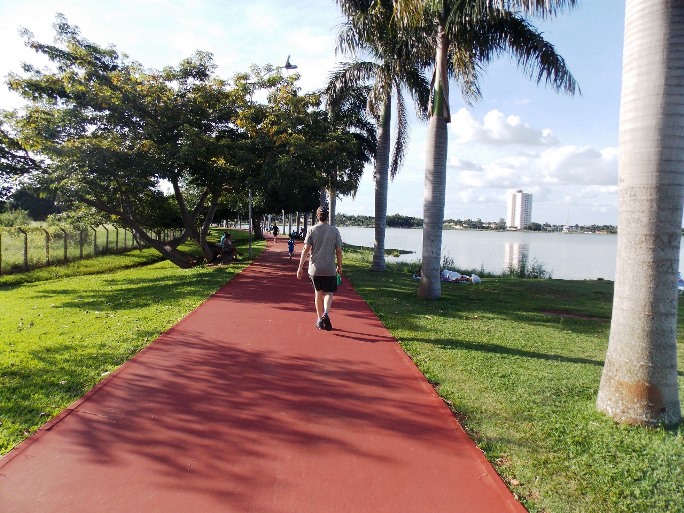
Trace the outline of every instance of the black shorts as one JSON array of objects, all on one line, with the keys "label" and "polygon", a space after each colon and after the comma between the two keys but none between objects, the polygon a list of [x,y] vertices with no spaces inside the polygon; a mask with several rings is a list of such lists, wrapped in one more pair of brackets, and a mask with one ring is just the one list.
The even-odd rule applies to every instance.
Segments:
[{"label": "black shorts", "polygon": [[332,293],[336,292],[337,288],[337,281],[336,276],[310,276],[313,286],[316,291],[322,290],[327,293]]}]

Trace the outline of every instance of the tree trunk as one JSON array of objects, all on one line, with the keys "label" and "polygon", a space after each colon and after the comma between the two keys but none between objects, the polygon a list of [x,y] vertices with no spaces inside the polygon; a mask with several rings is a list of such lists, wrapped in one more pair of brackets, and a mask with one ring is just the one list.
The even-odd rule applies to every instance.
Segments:
[{"label": "tree trunk", "polygon": [[181,251],[167,243],[162,242],[150,236],[133,220],[129,218],[125,220],[134,236],[138,241],[142,241],[156,250],[171,262],[181,268],[187,269],[196,266],[199,260],[192,254]]},{"label": "tree trunk", "polygon": [[130,209],[125,204],[123,210],[113,209],[103,202],[84,196],[79,196],[79,199],[86,204],[111,215],[117,215],[121,220],[124,226],[130,229],[134,239],[140,248],[140,242],[141,240],[156,250],[175,265],[182,268],[189,268],[198,264],[197,258],[190,254],[177,249],[178,245],[186,241],[190,236],[187,229],[177,238],[172,241],[162,242],[146,234],[142,226],[138,223]]},{"label": "tree trunk", "polygon": [[255,240],[259,240],[264,239],[263,231],[262,230],[262,225],[260,221],[262,215],[256,215],[252,217],[252,230],[253,236]]},{"label": "tree trunk", "polygon": [[437,40],[436,63],[431,104],[431,115],[429,123],[427,138],[424,198],[422,265],[419,295],[426,299],[438,299],[441,295],[440,269],[441,257],[442,232],[445,201],[447,149],[448,142],[447,123],[450,119],[448,105],[449,97],[447,71],[448,41],[441,26],[440,26]]},{"label": "tree trunk", "polygon": [[678,423],[681,419],[677,374],[677,280],[684,194],[684,96],[682,80],[684,73],[684,3],[665,0],[627,0],[620,127],[619,190],[619,221],[616,274],[611,330],[608,349],[597,400],[597,408],[621,423],[648,425]]},{"label": "tree trunk", "polygon": [[374,250],[371,270],[382,272],[386,270],[385,253],[385,242],[387,211],[388,185],[390,154],[391,120],[391,97],[389,94],[384,103],[378,130],[374,177],[375,185],[375,209]]},{"label": "tree trunk", "polygon": [[203,222],[200,233],[200,246],[206,262],[211,264],[218,254],[212,248],[207,241],[207,236],[209,232],[210,226],[213,221],[213,219],[218,207],[219,198],[220,194],[217,192],[211,193],[210,205]]},{"label": "tree trunk", "polygon": [[336,191],[331,188],[328,192],[330,200],[329,201],[329,223],[331,226],[335,226],[336,203]]}]

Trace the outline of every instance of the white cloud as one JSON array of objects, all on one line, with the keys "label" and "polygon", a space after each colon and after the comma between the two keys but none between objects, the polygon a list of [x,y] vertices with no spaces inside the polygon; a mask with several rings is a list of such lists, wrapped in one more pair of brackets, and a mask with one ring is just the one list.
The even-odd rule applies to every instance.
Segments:
[{"label": "white cloud", "polygon": [[543,181],[549,183],[595,185],[612,185],[617,183],[617,148],[607,148],[600,150],[587,147],[580,147],[569,145],[545,150],[539,157],[537,163],[543,174]]},{"label": "white cloud", "polygon": [[541,129],[534,128],[523,122],[519,116],[513,115],[505,116],[500,110],[490,110],[481,121],[476,120],[467,109],[461,108],[452,118],[451,131],[455,136],[455,143],[460,144],[467,143],[500,145],[548,146],[556,143],[557,141],[551,130],[547,128]]},{"label": "white cloud", "polygon": [[562,145],[548,129],[539,129],[515,115],[508,115],[498,110],[491,110],[478,119],[465,109],[460,109],[454,118],[452,132],[456,134],[449,149],[446,218],[479,218],[493,220],[505,216],[506,194],[508,190],[521,188],[534,195],[533,220],[539,222],[564,223],[580,217],[589,218],[598,224],[615,223],[618,149],[611,147],[599,149],[586,146]]}]

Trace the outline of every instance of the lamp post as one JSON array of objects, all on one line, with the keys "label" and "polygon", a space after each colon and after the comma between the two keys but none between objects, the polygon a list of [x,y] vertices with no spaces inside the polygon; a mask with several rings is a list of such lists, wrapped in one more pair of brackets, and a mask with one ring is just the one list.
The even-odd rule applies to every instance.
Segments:
[{"label": "lamp post", "polygon": [[[261,80],[265,79],[269,75],[277,71],[282,69],[289,70],[293,70],[299,67],[295,64],[290,63],[290,56],[289,54],[283,66],[278,66],[274,67],[269,71],[265,73],[261,76]],[[247,82],[251,85],[256,85],[258,82]]]},{"label": "lamp post", "polygon": [[252,190],[250,186],[248,195],[249,199],[248,215],[249,219],[248,231],[249,235],[248,254],[251,261],[252,255]]},{"label": "lamp post", "polygon": [[[249,191],[249,239],[248,252],[250,260],[252,257],[252,211],[253,202],[252,201],[252,190],[250,186]],[[272,69],[263,75],[261,78],[262,79],[280,69],[293,70],[298,68],[298,66],[290,62],[290,55],[288,55],[284,66],[279,66]],[[255,88],[250,88],[250,104],[252,101],[252,96]],[[246,82],[253,86],[257,83],[255,82]]]},{"label": "lamp post", "polygon": [[297,69],[298,67],[299,66],[290,63],[290,55],[288,55],[285,65],[282,68],[289,70]]}]

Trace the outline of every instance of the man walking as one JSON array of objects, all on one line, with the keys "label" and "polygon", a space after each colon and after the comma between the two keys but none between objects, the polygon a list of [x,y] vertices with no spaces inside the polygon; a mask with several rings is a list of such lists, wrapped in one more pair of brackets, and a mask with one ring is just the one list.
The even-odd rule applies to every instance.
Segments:
[{"label": "man walking", "polygon": [[337,281],[336,274],[340,274],[342,270],[342,243],[341,236],[337,228],[328,224],[329,212],[327,208],[319,207],[317,211],[318,223],[310,228],[306,235],[297,273],[297,278],[301,279],[303,272],[303,267],[306,259],[310,257],[308,270],[315,292],[315,306],[318,319],[315,326],[319,329],[333,330],[329,315],[334,293],[337,289]]}]

